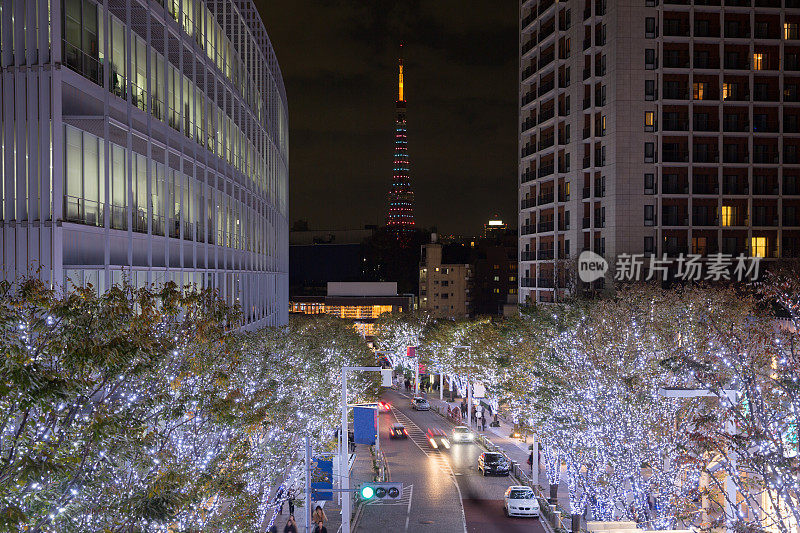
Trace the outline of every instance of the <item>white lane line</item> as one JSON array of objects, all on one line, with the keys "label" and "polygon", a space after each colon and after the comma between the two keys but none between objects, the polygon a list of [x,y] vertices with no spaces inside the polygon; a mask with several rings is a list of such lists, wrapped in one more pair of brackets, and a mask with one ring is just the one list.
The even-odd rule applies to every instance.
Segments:
[{"label": "white lane line", "polygon": [[410,517],[411,505],[413,490],[413,483],[410,488],[411,488],[411,490],[409,496],[408,506],[407,511],[407,515],[405,523],[405,533],[409,532],[408,531]]},{"label": "white lane line", "polygon": [[[463,496],[452,468],[448,461],[444,458],[440,452],[433,456],[426,451],[413,437],[412,441],[426,457],[433,458],[448,475],[456,487],[459,497],[459,502],[462,516],[463,532],[467,533],[466,519],[463,502]],[[406,415],[396,408],[392,406],[391,411],[397,421],[411,426],[413,431],[414,430],[420,434],[424,435],[421,429]],[[424,441],[427,448],[427,440],[425,437]],[[401,415],[405,421],[399,420]],[[409,436],[411,435],[412,431],[409,431]]]}]

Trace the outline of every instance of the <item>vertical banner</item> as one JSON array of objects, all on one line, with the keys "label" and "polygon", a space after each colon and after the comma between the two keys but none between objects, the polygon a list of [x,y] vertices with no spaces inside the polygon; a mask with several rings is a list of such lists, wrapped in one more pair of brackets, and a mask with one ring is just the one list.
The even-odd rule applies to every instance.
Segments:
[{"label": "vertical banner", "polygon": [[407,357],[412,358],[416,357],[416,347],[414,346],[410,346],[408,347],[407,348]]},{"label": "vertical banner", "polygon": [[329,501],[333,500],[332,483],[333,461],[329,458],[325,457],[313,457],[311,464],[311,475],[310,486],[312,490],[312,499],[315,501]]},{"label": "vertical banner", "polygon": [[377,414],[377,409],[374,407],[353,407],[354,419],[354,442],[358,444],[363,444],[374,445],[376,441],[377,426],[376,422]]}]

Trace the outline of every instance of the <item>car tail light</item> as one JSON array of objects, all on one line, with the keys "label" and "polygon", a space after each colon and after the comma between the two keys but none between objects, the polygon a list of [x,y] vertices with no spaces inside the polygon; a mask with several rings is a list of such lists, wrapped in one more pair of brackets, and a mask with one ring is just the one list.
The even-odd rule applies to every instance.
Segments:
[{"label": "car tail light", "polygon": [[406,435],[408,435],[407,429],[406,431],[404,428],[403,433]]}]

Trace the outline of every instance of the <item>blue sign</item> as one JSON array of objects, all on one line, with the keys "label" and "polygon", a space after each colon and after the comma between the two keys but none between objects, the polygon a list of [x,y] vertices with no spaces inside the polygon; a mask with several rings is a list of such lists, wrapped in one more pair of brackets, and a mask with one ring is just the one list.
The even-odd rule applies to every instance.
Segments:
[{"label": "blue sign", "polygon": [[376,422],[377,414],[377,409],[374,407],[354,407],[354,442],[358,444],[363,444],[374,445],[376,441],[377,426]]},{"label": "blue sign", "polygon": [[312,491],[311,496],[313,501],[329,501],[333,500],[333,494],[332,490],[333,486],[332,481],[333,463],[331,459],[320,457],[313,457],[311,464],[311,481],[310,486]]}]

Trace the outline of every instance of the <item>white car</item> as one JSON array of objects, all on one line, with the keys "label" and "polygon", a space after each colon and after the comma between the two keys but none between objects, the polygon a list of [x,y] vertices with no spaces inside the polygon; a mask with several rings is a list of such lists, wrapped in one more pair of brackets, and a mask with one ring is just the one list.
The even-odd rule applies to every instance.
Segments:
[{"label": "white car", "polygon": [[453,443],[466,442],[472,442],[475,437],[474,433],[468,427],[464,426],[457,426],[453,428],[452,437]]},{"label": "white car", "polygon": [[419,411],[422,410],[426,410],[426,411],[430,409],[430,404],[425,398],[416,398],[412,399],[412,408]]},{"label": "white car", "polygon": [[511,486],[506,491],[504,497],[504,512],[506,516],[532,517],[537,518],[540,516],[540,507],[537,499],[532,489],[527,486]]}]

